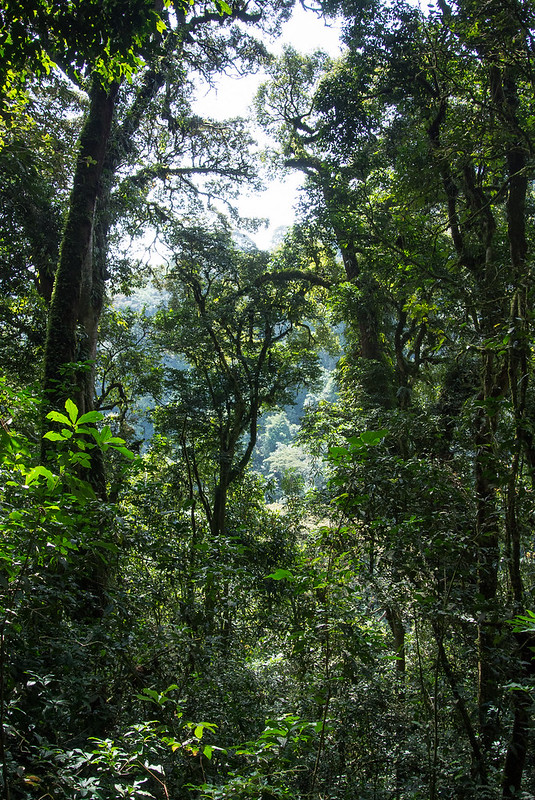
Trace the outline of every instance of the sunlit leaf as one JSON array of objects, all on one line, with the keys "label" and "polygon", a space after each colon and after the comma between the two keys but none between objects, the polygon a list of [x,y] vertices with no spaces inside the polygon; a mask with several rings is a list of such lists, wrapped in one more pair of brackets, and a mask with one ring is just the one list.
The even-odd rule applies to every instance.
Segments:
[{"label": "sunlit leaf", "polygon": [[50,411],[46,416],[46,418],[56,422],[62,423],[63,424],[70,425],[70,421],[68,417],[61,413],[57,411]]},{"label": "sunlit leaf", "polygon": [[76,422],[78,415],[78,409],[75,403],[69,398],[65,401],[65,408],[70,419],[73,424]]}]

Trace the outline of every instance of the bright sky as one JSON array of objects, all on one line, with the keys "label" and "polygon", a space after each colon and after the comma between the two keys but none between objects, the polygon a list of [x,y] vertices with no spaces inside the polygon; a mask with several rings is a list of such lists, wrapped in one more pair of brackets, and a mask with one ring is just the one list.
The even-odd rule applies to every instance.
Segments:
[{"label": "bright sky", "polygon": [[[266,192],[243,195],[238,204],[240,212],[243,216],[268,218],[270,222],[268,229],[262,228],[255,234],[248,234],[256,243],[258,247],[268,249],[272,242],[272,236],[278,227],[292,225],[294,217],[293,207],[303,178],[300,174],[292,173],[283,180],[271,183]],[[311,11],[306,12],[298,4],[291,19],[284,25],[281,38],[267,45],[277,55],[285,44],[290,44],[302,53],[309,53],[320,49],[335,57],[341,54],[340,35],[340,28],[334,24],[328,26]],[[195,109],[199,114],[218,119],[222,119],[248,115],[253,97],[259,84],[265,79],[264,73],[237,79],[228,77],[221,78],[216,89],[210,90],[195,103]]]}]

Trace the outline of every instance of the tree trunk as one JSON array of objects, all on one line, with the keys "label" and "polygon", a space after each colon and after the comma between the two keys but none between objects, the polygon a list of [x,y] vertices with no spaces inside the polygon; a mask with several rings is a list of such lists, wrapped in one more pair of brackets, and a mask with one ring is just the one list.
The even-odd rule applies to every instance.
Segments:
[{"label": "tree trunk", "polygon": [[[498,86],[502,91],[497,93],[497,100],[512,133],[512,141],[507,154],[509,185],[507,201],[507,220],[512,280],[515,290],[510,310],[509,382],[515,421],[515,446],[506,498],[506,518],[507,556],[514,608],[517,614],[524,609],[524,592],[520,566],[521,552],[521,529],[517,512],[517,483],[521,473],[520,456],[524,446],[530,461],[532,444],[526,419],[526,400],[529,384],[531,353],[528,319],[532,316],[528,298],[526,259],[528,252],[526,232],[526,199],[528,188],[528,176],[527,171],[529,155],[521,134],[517,116],[519,101],[517,89],[511,70],[506,70]],[[503,771],[502,787],[504,800],[519,796],[526,759],[530,728],[532,703],[529,691],[517,689],[512,694],[514,720]],[[530,636],[520,640],[521,669],[519,679],[529,684],[532,656]]]},{"label": "tree trunk", "polygon": [[90,92],[90,106],[80,139],[79,151],[68,213],[50,307],[45,354],[44,391],[46,408],[61,408],[68,397],[74,397],[81,414],[86,411],[88,392],[83,363],[93,358],[96,345],[96,329],[102,301],[101,287],[94,281],[92,251],[95,214],[97,199],[118,88],[115,83],[108,91],[102,87],[99,79],[95,77]]},{"label": "tree trunk", "polygon": [[509,800],[509,798],[518,798],[520,794],[522,778],[526,759],[530,728],[530,711],[532,704],[532,699],[529,691],[518,689],[512,692],[514,718],[513,729],[508,747],[503,771],[502,794],[503,800]]},{"label": "tree trunk", "polygon": [[[102,86],[99,79],[94,78],[90,92],[90,105],[80,138],[79,151],[68,212],[50,306],[45,354],[44,386],[45,414],[50,409],[62,409],[66,398],[73,398],[81,415],[91,409],[93,402],[94,362],[96,351],[98,323],[104,295],[104,275],[93,275],[93,248],[96,206],[119,85],[114,84],[107,90]],[[77,563],[73,565],[82,599],[77,613],[88,619],[100,618],[107,602],[105,592],[107,580],[107,568],[102,559],[91,551],[79,551]],[[97,447],[92,451],[91,468],[85,476],[101,499],[106,499],[106,487],[102,455]],[[46,458],[48,440],[43,439],[42,458]],[[94,539],[102,538],[95,529]]]},{"label": "tree trunk", "polygon": [[214,494],[212,517],[210,524],[212,533],[215,537],[224,535],[226,531],[226,522],[228,491],[236,475],[233,476],[233,463],[235,455],[235,443],[230,444],[225,433],[221,438],[220,450],[218,454],[219,462],[219,471],[218,482]]},{"label": "tree trunk", "polygon": [[[405,630],[400,611],[395,605],[388,605],[385,609],[386,618],[392,633],[394,640],[394,647],[396,655],[396,671],[403,684],[405,678],[406,664]],[[403,694],[403,688],[400,693]]]}]

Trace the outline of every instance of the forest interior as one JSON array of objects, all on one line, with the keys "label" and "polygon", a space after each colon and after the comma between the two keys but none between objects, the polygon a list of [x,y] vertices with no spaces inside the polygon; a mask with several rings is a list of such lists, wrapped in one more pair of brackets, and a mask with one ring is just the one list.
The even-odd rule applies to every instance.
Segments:
[{"label": "forest interior", "polygon": [[[408,0],[315,0],[300,11],[341,27],[341,55],[274,47],[295,0],[0,0],[0,786],[3,800],[440,800],[534,800],[535,788],[533,704],[535,683],[535,430],[533,253],[535,249],[535,1],[531,0],[439,0],[424,7]],[[262,220],[246,218],[239,197],[292,174],[303,177],[295,218],[266,251],[253,242]],[[220,120],[195,108],[201,86],[215,86],[226,76],[259,76],[251,116]]]}]

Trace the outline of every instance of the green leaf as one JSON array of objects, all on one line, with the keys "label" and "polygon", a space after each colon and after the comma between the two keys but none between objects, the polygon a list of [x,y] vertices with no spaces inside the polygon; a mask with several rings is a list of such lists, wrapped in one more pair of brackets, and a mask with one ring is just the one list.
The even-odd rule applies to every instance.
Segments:
[{"label": "green leaf", "polygon": [[47,488],[50,490],[56,486],[59,479],[48,469],[43,466],[37,466],[31,470],[26,476],[25,485],[28,486],[38,481],[39,477],[44,477],[47,482]]},{"label": "green leaf", "polygon": [[217,727],[217,725],[213,723],[205,722],[200,722],[195,725],[194,730],[194,735],[198,740],[202,739],[205,728],[212,732],[214,732]]},{"label": "green leaf", "polygon": [[50,411],[46,416],[47,419],[64,424],[71,425],[70,421],[68,417],[61,413],[56,411]]},{"label": "green leaf", "polygon": [[75,403],[69,398],[65,401],[65,408],[70,419],[73,425],[75,424],[78,416],[78,409]]},{"label": "green leaf", "polygon": [[88,454],[82,452],[80,453],[76,453],[72,455],[69,459],[71,463],[80,465],[85,468],[89,469],[91,465],[90,458]]},{"label": "green leaf", "polygon": [[43,435],[43,438],[45,438],[51,441],[64,441],[69,437],[65,437],[62,433],[51,431],[50,431]]},{"label": "green leaf", "polygon": [[328,448],[328,454],[329,458],[337,459],[338,458],[348,457],[348,452],[346,448],[339,446],[334,446]]},{"label": "green leaf", "polygon": [[284,569],[278,569],[273,573],[265,576],[273,580],[280,580],[284,579],[293,580],[294,576],[290,570]]},{"label": "green leaf", "polygon": [[154,690],[147,688],[142,689],[143,694],[137,694],[135,695],[137,699],[147,701],[154,702],[158,703],[160,696],[160,694]]},{"label": "green leaf", "polygon": [[535,613],[528,609],[525,615],[518,615],[507,622],[514,626],[514,633],[520,633],[535,630]]},{"label": "green leaf", "polygon": [[118,452],[127,458],[131,460],[135,459],[136,455],[131,451],[127,448],[122,446],[113,446],[113,449],[117,452]]},{"label": "green leaf", "polygon": [[111,439],[113,438],[112,433],[110,427],[106,425],[106,427],[105,425],[100,433],[99,440],[100,444],[107,442]]},{"label": "green leaf", "polygon": [[389,432],[385,429],[374,431],[365,431],[361,434],[360,438],[363,444],[370,446],[379,444],[382,440]]},{"label": "green leaf", "polygon": [[78,420],[78,425],[94,422],[101,421],[104,417],[103,413],[96,411],[89,411],[81,416]]},{"label": "green leaf", "polygon": [[[93,435],[93,433],[95,430],[94,428],[78,427],[77,425],[77,434]],[[84,442],[84,447],[88,447],[92,448],[96,446],[95,445]],[[80,447],[80,442],[78,444]]]}]

